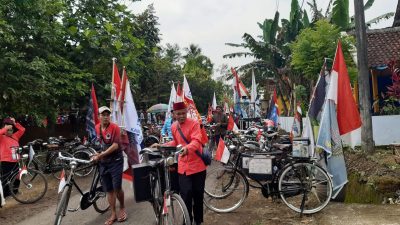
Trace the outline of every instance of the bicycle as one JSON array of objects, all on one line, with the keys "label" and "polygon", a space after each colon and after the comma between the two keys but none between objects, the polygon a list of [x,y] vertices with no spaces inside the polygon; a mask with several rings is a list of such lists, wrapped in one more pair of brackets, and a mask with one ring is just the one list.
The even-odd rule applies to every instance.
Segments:
[{"label": "bicycle", "polygon": [[[283,152],[256,153],[245,155],[239,151],[234,163],[229,164],[212,169],[207,173],[206,186],[205,192],[206,196],[204,202],[207,208],[219,213],[230,212],[240,207],[248,195],[250,185],[248,179],[257,182],[262,191],[262,194],[267,198],[270,196],[277,200],[278,196],[289,208],[301,214],[312,214],[320,211],[329,203],[332,193],[332,182],[331,178],[326,171],[316,164],[316,158],[298,158],[287,156],[277,160],[277,156]],[[228,149],[234,151],[233,147]]]},{"label": "bicycle", "polygon": [[[100,182],[100,177],[97,165],[94,170],[94,175],[92,181],[91,186],[89,191],[84,193],[75,181],[74,176],[78,170],[83,169],[81,168],[77,169],[78,163],[85,164],[91,166],[92,161],[88,160],[79,159],[72,157],[66,157],[62,155],[63,153],[59,152],[59,160],[69,161],[69,172],[67,180],[66,178],[66,183],[61,192],[60,196],[61,196],[58,202],[55,215],[56,215],[55,221],[54,225],[60,225],[63,218],[66,214],[67,210],[72,212],[77,211],[79,208],[83,210],[89,208],[92,204],[94,208],[98,213],[105,213],[110,207],[107,199]],[[77,189],[81,196],[79,206],[74,209],[68,209],[69,200],[71,195],[73,185]]]},{"label": "bicycle", "polygon": [[[176,162],[176,157],[181,151],[181,147],[167,147],[163,146],[158,150],[146,148],[140,152],[147,162],[133,166],[134,177],[135,177],[134,183],[135,197],[136,201],[149,201],[152,205],[156,217],[157,225],[169,225],[184,224],[189,225],[191,224],[188,211],[182,198],[171,189],[170,170]],[[145,193],[139,194],[141,190]]]},{"label": "bicycle", "polygon": [[[28,159],[28,154],[23,154],[22,153],[23,149],[24,148],[18,147],[13,147],[13,151],[16,152],[19,158],[18,164],[16,165],[12,171],[5,175],[1,177],[5,177],[3,187],[8,186],[11,196],[17,201],[21,203],[26,204],[34,203],[40,200],[44,196],[47,191],[48,185],[47,180],[43,174],[39,171],[28,168],[26,168],[24,161]],[[16,171],[18,166],[19,171]],[[19,156],[22,154],[22,156],[22,157]]]}]

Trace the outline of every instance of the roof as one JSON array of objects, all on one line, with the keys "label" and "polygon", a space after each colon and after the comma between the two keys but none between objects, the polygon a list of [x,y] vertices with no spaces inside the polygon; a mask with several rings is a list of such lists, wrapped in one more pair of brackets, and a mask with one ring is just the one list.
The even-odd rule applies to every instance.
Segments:
[{"label": "roof", "polygon": [[393,27],[391,28],[387,28],[372,30],[367,30],[368,52],[368,64],[369,68],[373,68],[382,65],[386,65],[390,62],[400,60],[400,27]]}]

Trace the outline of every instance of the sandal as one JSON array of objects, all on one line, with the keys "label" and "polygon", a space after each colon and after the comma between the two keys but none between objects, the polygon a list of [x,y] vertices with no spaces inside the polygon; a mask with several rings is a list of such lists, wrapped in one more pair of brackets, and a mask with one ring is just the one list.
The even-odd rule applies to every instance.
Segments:
[{"label": "sandal", "polygon": [[119,214],[119,216],[117,220],[119,222],[125,222],[123,221],[127,220],[127,215],[124,209],[122,209]]},{"label": "sandal", "polygon": [[112,218],[114,219],[108,218],[110,219],[106,220],[107,221],[103,224],[106,225],[111,225],[118,220],[116,219],[118,218]]}]

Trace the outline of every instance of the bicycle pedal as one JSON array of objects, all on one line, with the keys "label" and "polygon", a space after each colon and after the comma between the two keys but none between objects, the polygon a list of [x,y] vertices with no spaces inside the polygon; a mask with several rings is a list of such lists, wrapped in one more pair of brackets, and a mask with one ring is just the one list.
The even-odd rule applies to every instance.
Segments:
[{"label": "bicycle pedal", "polygon": [[69,213],[70,212],[74,212],[78,211],[79,207],[75,209],[69,208],[67,209]]}]

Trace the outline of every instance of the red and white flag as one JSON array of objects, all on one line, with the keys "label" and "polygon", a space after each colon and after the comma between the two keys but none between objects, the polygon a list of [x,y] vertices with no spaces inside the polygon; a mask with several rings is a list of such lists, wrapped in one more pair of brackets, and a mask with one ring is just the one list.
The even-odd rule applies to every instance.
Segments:
[{"label": "red and white flag", "polygon": [[340,40],[339,40],[332,68],[331,76],[330,87],[327,94],[327,99],[330,99],[334,101],[336,105],[337,119],[339,130],[340,135],[343,135],[356,129],[361,126],[361,120],[359,111],[355,102],[351,88],[349,77],[343,53]]},{"label": "red and white flag", "polygon": [[235,69],[233,68],[231,68],[231,71],[234,76],[234,81],[233,83],[234,89],[238,95],[240,100],[243,96],[251,97],[248,91],[240,79]]},{"label": "red and white flag", "polygon": [[175,102],[183,102],[183,92],[180,84],[178,81],[176,92],[176,98]]},{"label": "red and white flag", "polygon": [[229,160],[230,156],[230,153],[223,140],[224,139],[220,139],[219,142],[215,157],[215,159],[221,162],[226,164]]},{"label": "red and white flag", "polygon": [[121,79],[118,70],[118,68],[115,62],[115,58],[113,58],[113,65],[111,89],[111,99],[110,108],[112,112],[111,113],[111,121],[115,123],[119,124],[121,119],[121,110],[120,112],[118,101],[119,95],[121,91]]},{"label": "red and white flag", "polygon": [[28,173],[27,168],[26,166],[23,166],[19,171],[18,177],[20,181],[23,175]]},{"label": "red and white flag", "polygon": [[232,114],[230,114],[228,120],[227,130],[233,131],[237,131],[239,130],[235,122],[234,121]]},{"label": "red and white flag", "polygon": [[65,176],[65,172],[64,169],[63,169],[60,176],[60,181],[58,189],[58,193],[61,193],[66,184]]}]

